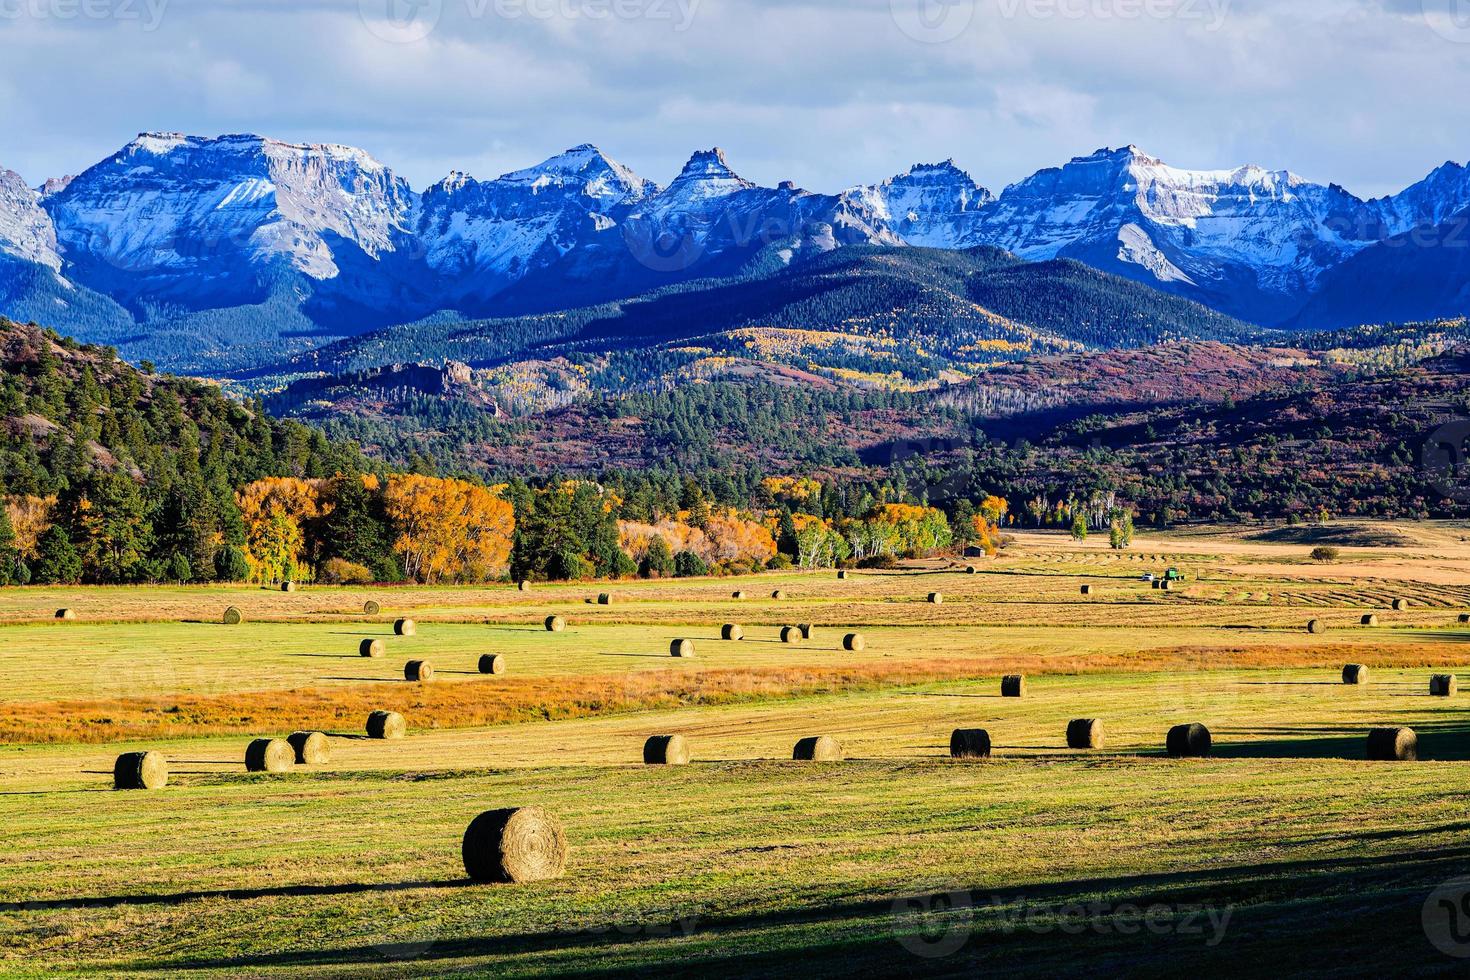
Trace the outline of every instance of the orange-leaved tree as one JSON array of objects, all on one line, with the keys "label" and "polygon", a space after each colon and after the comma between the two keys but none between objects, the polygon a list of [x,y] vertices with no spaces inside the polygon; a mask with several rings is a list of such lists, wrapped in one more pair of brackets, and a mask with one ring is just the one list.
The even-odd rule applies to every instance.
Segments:
[{"label": "orange-leaved tree", "polygon": [[393,549],[401,558],[406,576],[416,581],[430,583],[444,580],[481,581],[503,574],[508,564],[515,526],[513,506],[489,490],[460,480],[411,475],[390,475],[383,489],[386,512],[394,531]]}]

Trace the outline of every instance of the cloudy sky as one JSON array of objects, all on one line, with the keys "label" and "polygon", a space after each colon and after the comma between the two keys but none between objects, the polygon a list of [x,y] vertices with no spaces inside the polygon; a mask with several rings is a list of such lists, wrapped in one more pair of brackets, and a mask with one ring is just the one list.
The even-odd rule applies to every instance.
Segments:
[{"label": "cloudy sky", "polygon": [[1208,168],[1254,163],[1344,185],[1365,197],[1399,190],[1447,159],[1470,160],[1470,0],[0,0],[0,163],[32,181],[83,169],[144,130],[262,133],[289,140],[361,145],[420,187],[457,168],[485,177],[534,163],[568,146],[591,141],[646,176],[667,183],[694,148],[723,145],[738,172],[767,184],[783,179],[828,192],[950,156],[992,189],[1101,146],[1135,144],[1177,166]]}]

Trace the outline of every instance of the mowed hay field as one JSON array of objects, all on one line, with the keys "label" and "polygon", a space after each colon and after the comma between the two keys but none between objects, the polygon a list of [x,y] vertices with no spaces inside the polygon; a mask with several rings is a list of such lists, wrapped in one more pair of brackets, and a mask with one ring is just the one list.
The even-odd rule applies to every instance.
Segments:
[{"label": "mowed hay field", "polygon": [[[1344,549],[1336,564],[1307,562],[1308,546],[1252,541],[1230,531],[1142,540],[1127,554],[1032,534],[973,574],[932,562],[906,571],[774,575],[725,580],[421,589],[9,589],[0,596],[0,974],[393,976],[672,972],[691,975],[1018,974],[1176,975],[1190,969],[1246,975],[1436,975],[1462,972],[1470,946],[1441,917],[1442,886],[1470,873],[1470,727],[1462,700],[1429,696],[1429,676],[1470,672],[1470,549],[1448,525],[1404,529],[1408,544]],[[459,853],[465,826],[488,808],[538,805],[562,820],[570,852],[563,877],[522,885],[470,883]],[[331,761],[281,774],[245,772],[246,744],[306,728],[327,732]],[[163,753],[171,773],[160,791],[113,791],[113,760],[139,749]],[[1413,728],[1419,762],[1365,762],[1369,729]],[[1163,748],[1170,727],[1204,723],[1214,739],[1207,759],[1169,759]],[[687,766],[644,766],[643,743],[654,734],[683,734],[694,760]],[[826,733],[843,743],[845,762],[792,762],[796,740]],[[366,714],[381,706],[404,714],[409,734],[395,742],[364,738]],[[950,760],[950,734],[961,727],[990,733],[990,760]],[[1082,717],[1103,721],[1102,748],[1067,749],[1067,723]],[[1137,576],[1176,565],[1187,577],[1179,590],[1156,591]],[[428,684],[404,681],[404,663],[422,658],[437,670]],[[1000,676],[1025,673],[1026,697],[1001,698]],[[487,652],[505,657],[505,674],[479,675],[475,664]],[[780,626],[810,623],[811,640],[781,644]],[[1348,662],[1368,665],[1366,686],[1340,683]],[[358,657],[362,638],[383,639],[383,658]],[[668,656],[675,638],[694,640],[693,658]],[[721,624],[740,623],[747,639],[719,641]],[[417,620],[416,636],[393,635],[398,616]],[[244,611],[240,626],[217,623],[228,604]],[[843,651],[843,633],[858,631],[866,648]],[[552,613],[569,621],[559,634],[540,625]]]}]

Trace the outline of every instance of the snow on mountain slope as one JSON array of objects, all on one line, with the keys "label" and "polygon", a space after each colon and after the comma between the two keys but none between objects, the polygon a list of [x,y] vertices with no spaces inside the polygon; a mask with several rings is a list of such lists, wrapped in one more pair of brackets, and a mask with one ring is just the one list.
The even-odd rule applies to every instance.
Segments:
[{"label": "snow on mountain slope", "polygon": [[60,272],[62,261],[57,249],[55,229],[50,217],[40,206],[40,196],[26,184],[20,175],[8,170],[0,170],[0,254],[44,266],[55,272]]},{"label": "snow on mountain slope", "polygon": [[940,248],[957,248],[973,236],[982,208],[994,201],[993,195],[978,184],[951,160],[936,164],[920,164],[879,184],[849,189],[843,196],[857,207],[866,209],[911,245]]},{"label": "snow on mountain slope", "polygon": [[298,145],[247,135],[202,138],[171,134],[143,134],[112,156],[44,197],[43,204],[54,220],[61,250],[67,262],[105,272],[108,268],[145,279],[182,280],[187,277],[238,277],[260,268],[280,265],[320,281],[339,274],[339,250],[350,245],[374,260],[394,251],[407,233],[413,197],[410,187],[363,151],[336,145]]},{"label": "snow on mountain slope", "polygon": [[1372,208],[1338,186],[1314,184],[1290,173],[1249,166],[1234,170],[1192,171],[1171,167],[1131,146],[1076,158],[1063,167],[1043,171],[1006,189],[995,204],[985,208],[969,243],[997,245],[1028,259],[1074,257],[1211,303],[1231,313],[1264,322],[1276,322],[1292,313],[1323,273],[1377,238]]},{"label": "snow on mountain slope", "polygon": [[477,281],[465,284],[470,291],[486,294],[587,244],[617,223],[635,205],[657,190],[656,185],[602,154],[596,147],[582,144],[535,166],[482,182],[457,172],[424,191],[413,222],[430,268],[448,278],[475,277]]},{"label": "snow on mountain slope", "polygon": [[1440,226],[1457,214],[1470,207],[1470,169],[1451,161],[1434,170],[1423,180],[1395,195],[1369,202],[1382,218],[1387,235],[1398,235],[1418,228]]}]

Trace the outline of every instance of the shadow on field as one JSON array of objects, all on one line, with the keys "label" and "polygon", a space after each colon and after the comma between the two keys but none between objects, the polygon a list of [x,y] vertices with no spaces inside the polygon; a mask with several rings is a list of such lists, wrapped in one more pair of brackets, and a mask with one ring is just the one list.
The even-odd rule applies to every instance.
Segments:
[{"label": "shadow on field", "polygon": [[[1357,730],[1340,728],[1284,727],[1215,730],[1210,755],[1215,758],[1302,759],[1337,759],[1366,762],[1367,728]],[[1418,741],[1418,754],[1421,761],[1470,761],[1470,726],[1463,722],[1410,721],[1397,723],[1415,730]],[[1264,735],[1297,736],[1281,738],[1260,738]],[[1385,728],[1395,723],[1385,719],[1382,724]]]},{"label": "shadow on field", "polygon": [[358,659],[360,655],[354,654],[337,654],[315,653],[292,653],[285,656],[300,658],[316,658],[339,659]]},{"label": "shadow on field", "polygon": [[24,911],[45,911],[90,908],[106,908],[124,906],[173,905],[192,901],[213,899],[248,900],[277,897],[339,896],[363,892],[390,892],[432,888],[457,888],[478,884],[467,878],[375,884],[304,885],[253,889],[204,890],[156,894],[122,895],[25,902],[0,902],[0,913]]},{"label": "shadow on field", "polygon": [[651,658],[658,659],[676,659],[667,654],[659,654],[600,652],[594,655],[600,656],[611,657]]},{"label": "shadow on field", "polygon": [[391,628],[385,631],[374,631],[365,629],[352,631],[329,631],[330,635],[357,636],[394,636],[396,635]]},{"label": "shadow on field", "polygon": [[[1463,872],[1470,846],[1427,847],[1394,853],[1240,865],[1201,870],[1000,886],[992,882],[936,893],[805,907],[760,914],[702,914],[700,908],[587,922],[571,929],[441,938],[405,949],[395,968],[418,973],[449,972],[460,959],[533,956],[547,972],[648,975],[654,963],[660,976],[915,976],[976,976],[982,963],[1009,976],[1049,977],[1071,972],[1117,975],[1178,976],[1187,965],[1213,964],[1217,975],[1276,976],[1285,964],[1320,967],[1324,954],[1352,952],[1355,975],[1389,975],[1428,954],[1420,918],[1426,896],[1440,883]],[[131,970],[171,972],[190,970],[264,970],[382,964],[399,952],[390,942],[225,957],[201,955],[127,963]],[[1418,829],[1413,835],[1463,834],[1464,823]],[[1379,839],[1371,833],[1341,837],[1345,844]],[[16,909],[47,907],[49,903],[13,903]],[[301,894],[350,894],[325,889]]]}]

